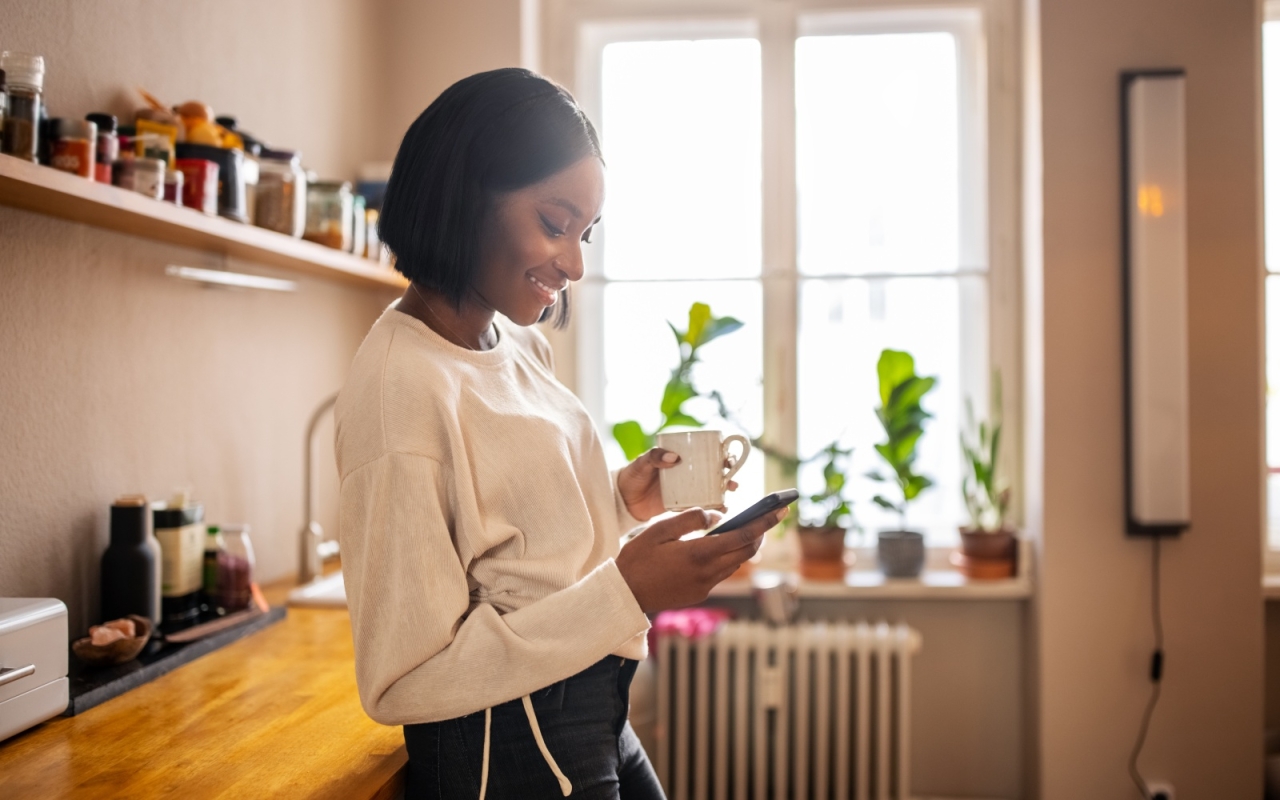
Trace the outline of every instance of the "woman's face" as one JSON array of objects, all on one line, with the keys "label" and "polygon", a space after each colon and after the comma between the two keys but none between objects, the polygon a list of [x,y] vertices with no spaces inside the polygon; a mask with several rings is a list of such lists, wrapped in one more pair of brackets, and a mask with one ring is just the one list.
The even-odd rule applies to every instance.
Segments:
[{"label": "woman's face", "polygon": [[536,184],[498,196],[482,227],[479,273],[475,288],[490,305],[516,323],[525,326],[535,323],[547,307],[555,304],[560,290],[583,276],[582,245],[589,240],[592,228],[599,220],[604,200],[604,174],[601,160],[591,155]]}]

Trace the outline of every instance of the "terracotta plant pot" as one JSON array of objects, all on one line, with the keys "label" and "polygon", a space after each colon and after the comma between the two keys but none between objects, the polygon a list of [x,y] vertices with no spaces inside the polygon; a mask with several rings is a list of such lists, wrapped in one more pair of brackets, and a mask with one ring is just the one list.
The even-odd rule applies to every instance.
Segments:
[{"label": "terracotta plant pot", "polygon": [[814,580],[842,580],[847,566],[845,543],[846,530],[836,526],[815,526],[801,525],[797,528],[801,552],[800,572],[803,577]]},{"label": "terracotta plant pot", "polygon": [[970,529],[961,529],[961,552],[968,558],[995,560],[1012,559],[1016,554],[1016,537],[1013,531],[1006,530],[995,532],[989,532]]},{"label": "terracotta plant pot", "polygon": [[916,578],[921,574],[925,561],[924,535],[914,531],[896,530],[880,531],[878,536],[877,555],[881,571],[888,578]]},{"label": "terracotta plant pot", "polygon": [[1012,577],[1016,573],[1017,541],[1015,532],[1008,530],[989,532],[970,529],[961,529],[961,545],[958,559],[953,559],[953,563],[969,578],[980,579],[991,579]]}]

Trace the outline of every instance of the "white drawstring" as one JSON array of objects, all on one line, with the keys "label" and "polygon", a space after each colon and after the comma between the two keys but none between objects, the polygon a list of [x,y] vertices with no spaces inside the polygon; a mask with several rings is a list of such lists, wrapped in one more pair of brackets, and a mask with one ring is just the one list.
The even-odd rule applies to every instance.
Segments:
[{"label": "white drawstring", "polygon": [[[563,796],[568,797],[572,792],[572,784],[558,766],[545,744],[529,694],[522,697],[524,708],[538,747],[547,764],[557,779]],[[485,708],[485,734],[483,746],[481,780],[479,800],[485,800],[488,780],[491,733],[491,708]]]},{"label": "white drawstring", "polygon": [[485,734],[483,746],[481,781],[479,800],[485,800],[487,789],[489,766],[491,722],[491,708],[485,708]]},{"label": "white drawstring", "polygon": [[538,746],[546,762],[558,780],[563,796],[568,797],[572,791],[572,785],[569,780],[560,769],[547,748],[538,723],[529,694],[522,697],[525,711]]}]

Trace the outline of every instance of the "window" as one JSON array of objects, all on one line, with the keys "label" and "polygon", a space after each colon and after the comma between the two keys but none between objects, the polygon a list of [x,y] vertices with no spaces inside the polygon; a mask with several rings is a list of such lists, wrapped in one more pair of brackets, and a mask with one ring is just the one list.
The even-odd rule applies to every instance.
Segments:
[{"label": "window", "polygon": [[1262,33],[1263,55],[1264,186],[1265,286],[1265,367],[1266,389],[1267,538],[1268,549],[1280,551],[1280,399],[1276,393],[1280,380],[1280,162],[1280,32],[1280,3],[1268,2],[1265,7],[1266,15]]},{"label": "window", "polygon": [[[882,347],[904,348],[916,356],[918,373],[939,376],[938,387],[925,403],[934,416],[922,440],[918,465],[937,482],[910,511],[909,522],[940,545],[953,541],[963,518],[959,434],[966,397],[985,410],[991,370],[998,367],[1009,386],[1016,348],[990,346],[1012,337],[1017,320],[1008,302],[990,303],[994,283],[1008,291],[1013,264],[988,254],[989,214],[987,19],[979,7],[806,12],[781,1],[758,15],[746,7],[739,18],[659,18],[603,1],[598,8],[550,11],[554,29],[575,36],[577,48],[544,48],[575,55],[546,69],[571,85],[601,131],[607,166],[607,205],[579,292],[575,330],[577,391],[600,426],[614,463],[624,460],[609,432],[613,423],[634,418],[651,431],[659,420],[658,398],[678,355],[666,322],[682,326],[692,301],[744,321],[743,329],[709,345],[693,376],[697,388],[724,394],[733,420],[722,420],[710,402],[695,409],[711,425],[760,434],[780,449],[810,457],[834,439],[854,448],[851,476],[857,521],[870,533],[898,522],[869,501],[879,488],[861,476],[877,464],[873,444],[883,438],[873,411],[878,399],[874,364]],[[731,512],[788,479],[756,453],[741,472]],[[816,463],[800,469],[800,490],[813,491],[822,478]],[[1006,421],[1017,412],[1006,391]]]}]

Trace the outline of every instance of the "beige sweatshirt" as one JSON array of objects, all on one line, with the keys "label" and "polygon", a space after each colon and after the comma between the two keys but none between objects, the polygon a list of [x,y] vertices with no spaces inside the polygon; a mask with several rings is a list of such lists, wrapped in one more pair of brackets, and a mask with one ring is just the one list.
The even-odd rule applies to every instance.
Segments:
[{"label": "beige sweatshirt", "polygon": [[391,725],[446,720],[512,700],[577,673],[609,654],[643,659],[648,621],[614,563],[621,534],[640,524],[625,511],[592,422],[578,399],[553,377],[550,347],[540,332],[497,317],[498,344],[490,350],[476,353],[451,343],[393,306],[384,312],[361,345],[336,406],[336,450],[340,481],[340,542],[354,638],[357,679],[363,707],[374,720]]}]

